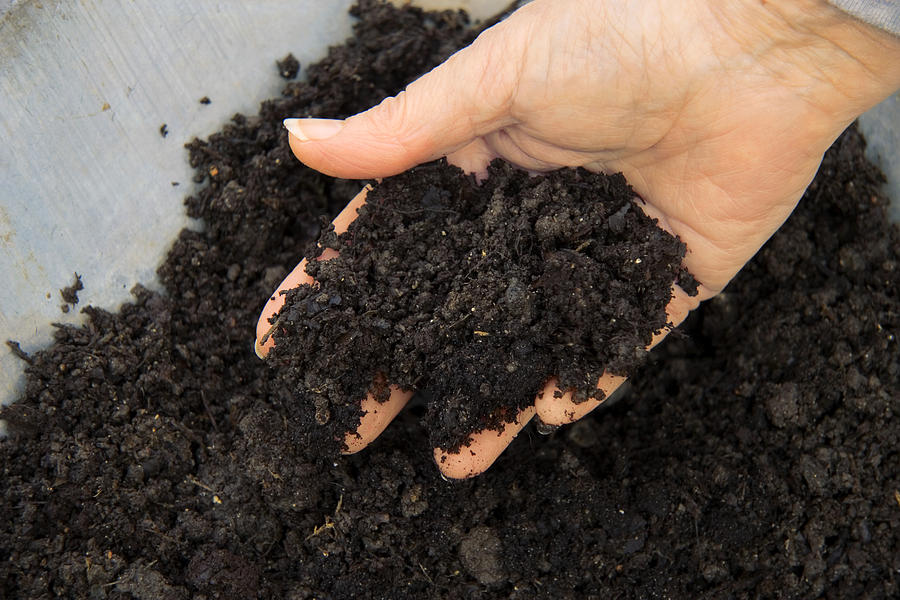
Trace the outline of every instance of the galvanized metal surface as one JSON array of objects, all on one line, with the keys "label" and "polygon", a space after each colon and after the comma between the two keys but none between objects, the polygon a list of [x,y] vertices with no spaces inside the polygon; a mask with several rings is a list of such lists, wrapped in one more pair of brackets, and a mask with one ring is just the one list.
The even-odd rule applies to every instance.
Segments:
[{"label": "galvanized metal surface", "polygon": [[[129,291],[138,281],[154,285],[155,270],[178,231],[188,224],[182,202],[192,185],[184,142],[216,131],[236,112],[254,113],[260,101],[278,94],[283,85],[273,61],[290,51],[305,65],[322,57],[328,46],[343,41],[350,34],[349,0],[244,2],[235,0],[208,2],[169,0],[122,2],[115,0],[21,0],[8,8],[0,21],[0,235],[0,341],[19,340],[27,352],[48,344],[52,321],[74,322],[83,320],[77,309],[64,316],[58,289],[70,284],[75,270],[85,278],[80,302],[113,309],[129,298]],[[21,363],[4,348],[0,352],[0,400],[13,399],[20,384]],[[158,129],[165,123],[169,133],[164,138]],[[211,99],[209,106],[198,103],[203,95]]]},{"label": "galvanized metal surface", "polygon": [[863,115],[859,119],[860,127],[868,142],[867,155],[874,163],[879,165],[887,178],[885,189],[892,202],[889,215],[895,223],[900,223],[900,91],[884,101],[876,107]]}]

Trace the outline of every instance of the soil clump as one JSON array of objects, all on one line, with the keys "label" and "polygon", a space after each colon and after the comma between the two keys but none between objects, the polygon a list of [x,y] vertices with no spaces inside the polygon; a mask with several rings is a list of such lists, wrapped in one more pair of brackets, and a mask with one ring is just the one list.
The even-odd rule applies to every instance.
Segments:
[{"label": "soil clump", "polygon": [[60,305],[61,312],[66,313],[79,302],[78,293],[84,289],[82,278],[76,271],[73,277],[73,283],[66,287],[59,289],[59,293],[64,303]]},{"label": "soil clump", "polygon": [[284,79],[289,80],[295,79],[299,72],[301,66],[299,62],[293,54],[290,53],[278,61],[275,62],[280,76]]},{"label": "soil clump", "polygon": [[317,282],[288,291],[284,308],[271,319],[276,347],[268,357],[283,385],[316,410],[313,418],[296,424],[305,429],[324,427],[313,447],[322,454],[326,444],[356,430],[361,413],[359,402],[369,392],[386,401],[389,382],[407,390],[421,390],[428,406],[424,419],[433,445],[456,452],[477,431],[500,428],[533,401],[550,375],[558,376],[560,390],[573,389],[576,401],[602,396],[595,384],[604,372],[629,376],[643,359],[654,334],[668,326],[666,311],[674,282],[696,294],[696,281],[681,267],[686,247],[642,212],[624,178],[568,169],[535,178],[499,160],[490,165],[483,183],[442,161],[421,166],[375,185],[347,231],[339,236],[328,226],[317,245],[339,252],[335,259],[309,262],[306,270]]},{"label": "soil clump", "polygon": [[433,463],[421,405],[404,412],[371,447],[357,455],[314,461],[292,421],[301,404],[250,348],[261,303],[299,259],[298,245],[319,235],[319,214],[334,215],[358,190],[358,183],[331,180],[294,162],[280,120],[300,116],[343,117],[368,108],[473,39],[459,13],[430,14],[363,1],[355,37],[306,70],[307,81],[288,83],[284,96],[262,104],[259,116],[237,116],[220,133],[190,144],[191,162],[207,185],[188,201],[188,212],[206,223],[202,231],[183,230],[160,271],[164,295],[137,286],[134,300],[115,314],[89,307],[84,327],[59,325],[54,345],[28,357],[26,390],[20,402],[2,409],[12,436],[0,443],[0,596],[12,598],[182,599],[193,598],[887,598],[900,596],[900,347],[900,232],[886,221],[880,174],[863,157],[864,142],[853,128],[836,141],[797,211],[723,293],[705,304],[638,369],[623,400],[545,438],[526,430],[485,476],[455,484],[441,480]]}]

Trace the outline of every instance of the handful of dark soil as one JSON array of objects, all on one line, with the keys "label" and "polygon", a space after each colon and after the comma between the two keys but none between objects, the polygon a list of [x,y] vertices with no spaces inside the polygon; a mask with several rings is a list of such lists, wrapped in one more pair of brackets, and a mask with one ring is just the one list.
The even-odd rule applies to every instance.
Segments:
[{"label": "handful of dark soil", "polygon": [[660,228],[633,203],[635,195],[621,175],[608,176],[570,168],[537,178],[495,160],[483,185],[443,161],[422,166],[376,185],[346,233],[337,236],[331,226],[323,231],[318,243],[339,252],[337,259],[310,262],[307,271],[319,284],[288,290],[285,307],[272,320],[276,346],[271,358],[276,374],[296,396],[316,409],[306,428],[326,426],[317,447],[356,429],[361,415],[360,402],[369,390],[381,401],[389,396],[385,380],[406,389],[424,390],[429,405],[425,419],[433,445],[457,450],[474,431],[499,428],[532,402],[550,375],[558,376],[560,389],[573,389],[578,402],[600,393],[595,384],[604,371],[627,376],[641,361],[654,333],[668,326],[666,309],[674,282],[696,294],[696,283],[682,266],[685,244]]}]

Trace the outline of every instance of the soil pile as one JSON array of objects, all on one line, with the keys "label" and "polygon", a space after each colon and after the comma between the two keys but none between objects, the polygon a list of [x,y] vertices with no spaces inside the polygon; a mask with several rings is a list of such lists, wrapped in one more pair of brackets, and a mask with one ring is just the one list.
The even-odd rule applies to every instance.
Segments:
[{"label": "soil pile", "polygon": [[725,292],[691,317],[682,336],[669,338],[635,376],[627,399],[547,438],[523,433],[487,474],[455,485],[439,479],[419,409],[408,410],[365,452],[324,464],[307,458],[289,417],[298,409],[293,392],[275,384],[250,347],[260,304],[299,258],[297,246],[319,234],[315,213],[337,210],[358,190],[358,184],[329,180],[294,163],[279,120],[289,116],[347,116],[380,100],[472,38],[462,18],[453,12],[436,16],[364,2],[356,38],[307,71],[307,83],[290,83],[284,96],[264,104],[258,117],[237,117],[219,134],[191,145],[191,161],[209,185],[188,203],[189,212],[207,223],[203,232],[184,231],[160,271],[167,294],[135,289],[135,301],[115,314],[89,308],[86,327],[59,327],[55,345],[30,357],[26,396],[3,412],[16,436],[0,443],[3,476],[0,529],[0,596],[140,599],[233,598],[656,598],[887,598],[899,595],[900,547],[900,349],[900,234],[886,222],[879,174],[862,157],[863,142],[853,129],[836,142],[797,212]]},{"label": "soil pile", "polygon": [[407,390],[421,390],[429,401],[425,418],[432,445],[457,450],[475,430],[499,429],[521,409],[531,405],[550,374],[557,375],[561,389],[573,389],[576,401],[599,395],[595,384],[604,371],[629,376],[644,357],[654,334],[667,326],[666,309],[674,282],[696,294],[696,281],[681,267],[685,245],[660,228],[633,203],[635,195],[623,178],[568,169],[537,178],[496,160],[482,183],[443,162],[421,166],[375,185],[350,228],[338,237],[331,226],[320,236],[319,245],[340,253],[329,261],[311,261],[306,270],[318,283],[288,291],[284,309],[271,319],[276,345],[268,360],[301,403],[315,408],[314,417],[296,424],[310,434],[310,443],[318,453],[357,428],[361,411],[358,403],[373,386],[376,398],[388,399],[387,381]]}]

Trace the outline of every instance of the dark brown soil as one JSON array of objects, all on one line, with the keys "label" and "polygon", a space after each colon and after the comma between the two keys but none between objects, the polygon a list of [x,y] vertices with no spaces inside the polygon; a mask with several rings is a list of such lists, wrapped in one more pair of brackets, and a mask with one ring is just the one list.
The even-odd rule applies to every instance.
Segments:
[{"label": "dark brown soil", "polygon": [[830,150],[817,178],[791,219],[719,298],[705,304],[676,336],[653,352],[622,401],[546,438],[524,432],[486,475],[460,483],[443,482],[433,463],[420,407],[405,411],[369,450],[323,463],[309,459],[287,416],[297,412],[298,398],[276,384],[250,348],[261,303],[299,258],[298,245],[318,235],[315,213],[332,213],[356,192],[359,184],[330,180],[298,165],[291,156],[280,121],[287,116],[343,116],[367,108],[472,38],[458,15],[427,16],[366,3],[366,23],[350,43],[307,71],[308,83],[289,83],[285,96],[264,104],[258,117],[237,117],[223,132],[191,145],[192,163],[209,185],[187,203],[190,214],[206,221],[204,231],[184,231],[160,271],[166,295],[137,288],[134,302],[115,314],[89,308],[86,327],[59,327],[55,345],[29,358],[27,390],[20,402],[2,411],[15,435],[0,445],[3,476],[0,530],[0,597],[11,598],[181,599],[186,598],[889,598],[900,595],[900,347],[900,232],[886,223],[879,173],[862,158],[863,141],[852,128]]},{"label": "dark brown soil", "polygon": [[70,285],[59,290],[60,295],[64,303],[59,308],[65,313],[69,312],[70,308],[79,303],[78,292],[84,289],[82,278],[76,271],[73,277],[73,283]]},{"label": "dark brown soil", "polygon": [[496,160],[483,183],[444,162],[424,165],[375,185],[347,232],[337,237],[331,226],[320,235],[319,246],[339,251],[337,259],[310,262],[306,270],[318,282],[288,292],[284,309],[271,319],[276,346],[269,359],[283,386],[316,412],[300,414],[297,426],[317,441],[312,446],[320,453],[356,429],[361,415],[360,401],[370,389],[377,398],[388,399],[387,381],[428,398],[424,420],[433,445],[456,451],[474,431],[500,428],[534,400],[550,374],[558,375],[561,389],[574,389],[576,401],[597,395],[596,382],[604,371],[629,376],[642,361],[653,334],[667,327],[666,309],[674,282],[696,294],[696,284],[681,266],[685,245],[661,229],[632,202],[636,195],[621,177],[568,169],[536,178]]},{"label": "dark brown soil", "polygon": [[288,80],[292,80],[298,75],[300,68],[300,63],[292,53],[290,53],[276,63],[276,66],[281,77]]}]

